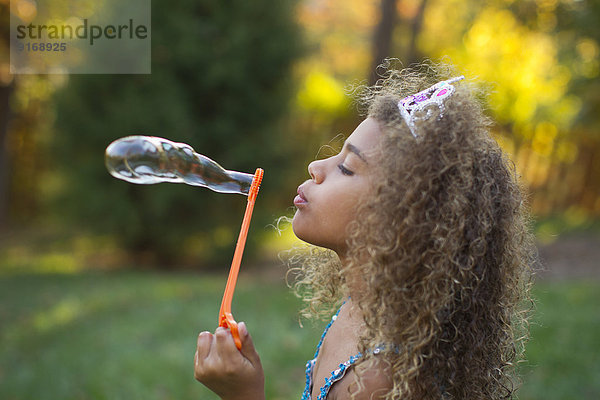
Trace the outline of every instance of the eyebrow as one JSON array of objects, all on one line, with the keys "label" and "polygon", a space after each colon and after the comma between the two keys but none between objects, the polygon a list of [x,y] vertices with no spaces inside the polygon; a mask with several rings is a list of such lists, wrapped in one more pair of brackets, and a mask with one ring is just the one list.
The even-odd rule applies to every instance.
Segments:
[{"label": "eyebrow", "polygon": [[367,160],[365,158],[358,148],[350,143],[346,143],[346,148],[351,152],[355,154],[366,164],[368,164]]}]

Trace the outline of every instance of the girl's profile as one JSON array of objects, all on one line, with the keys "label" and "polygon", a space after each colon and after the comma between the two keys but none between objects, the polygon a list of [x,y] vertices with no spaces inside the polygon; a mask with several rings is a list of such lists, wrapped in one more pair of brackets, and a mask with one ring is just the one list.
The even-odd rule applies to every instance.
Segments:
[{"label": "girl's profile", "polygon": [[[356,88],[355,97],[365,118],[346,140],[339,154],[308,164],[308,179],[299,185],[294,202],[296,209],[291,225],[296,236],[309,245],[290,259],[295,277],[294,289],[305,301],[304,315],[331,318],[312,358],[305,366],[306,387],[300,399],[512,399],[519,384],[515,368],[523,353],[531,301],[529,295],[532,266],[536,258],[524,196],[514,166],[490,135],[491,120],[483,114],[480,91],[468,76],[463,76],[448,65],[431,63],[395,71],[388,62],[376,86]],[[205,331],[199,335],[195,363],[195,377],[224,399],[264,399],[264,373],[246,326],[241,322],[242,351],[237,350],[227,330],[220,328],[213,334]]]}]

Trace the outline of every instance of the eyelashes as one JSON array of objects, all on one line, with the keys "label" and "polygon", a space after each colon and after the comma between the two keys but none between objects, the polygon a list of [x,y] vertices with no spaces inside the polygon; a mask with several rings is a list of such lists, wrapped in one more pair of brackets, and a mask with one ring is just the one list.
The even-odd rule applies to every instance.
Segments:
[{"label": "eyelashes", "polygon": [[338,164],[338,167],[342,173],[343,174],[349,176],[355,175],[353,174],[355,173],[349,170],[342,164]]}]

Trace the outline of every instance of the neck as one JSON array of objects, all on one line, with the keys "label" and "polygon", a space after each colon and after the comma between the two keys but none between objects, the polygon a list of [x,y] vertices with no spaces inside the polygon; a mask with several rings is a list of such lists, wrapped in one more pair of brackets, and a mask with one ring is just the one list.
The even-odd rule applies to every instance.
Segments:
[{"label": "neck", "polygon": [[346,253],[337,252],[338,256],[340,259],[341,266],[343,273],[345,282],[349,292],[350,297],[354,298],[358,298],[360,294],[365,288],[365,283],[364,278],[361,274],[360,270],[357,268],[356,264],[352,266],[350,264],[350,260]]}]

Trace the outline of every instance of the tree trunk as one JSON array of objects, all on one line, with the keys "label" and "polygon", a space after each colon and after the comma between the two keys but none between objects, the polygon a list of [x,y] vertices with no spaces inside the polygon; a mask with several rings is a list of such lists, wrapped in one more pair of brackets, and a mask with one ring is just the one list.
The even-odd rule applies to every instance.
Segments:
[{"label": "tree trunk", "polygon": [[[6,86],[0,84],[0,231],[6,228],[8,212],[8,190],[9,186],[8,181],[9,175],[7,170],[9,165],[7,157],[7,137],[8,121],[10,116],[9,103],[10,96],[12,92],[14,81]],[[8,49],[10,45],[10,33],[9,29],[10,11],[8,4],[4,5],[0,5],[0,20],[4,22],[0,30],[0,40],[5,49]]]},{"label": "tree trunk", "polygon": [[422,28],[425,10],[428,0],[422,0],[420,4],[417,12],[413,19],[411,26],[411,38],[405,61],[406,61],[408,65],[413,64],[419,62],[420,58],[421,58],[416,45],[418,36]]},{"label": "tree trunk", "polygon": [[373,85],[378,80],[377,69],[384,59],[390,56],[393,32],[397,19],[397,0],[381,0],[380,7],[380,12],[381,14],[379,23],[375,28],[373,39],[373,55],[371,67],[369,71],[369,85]]},{"label": "tree trunk", "polygon": [[13,88],[13,84],[6,86],[0,86],[0,231],[6,228],[8,216],[8,210],[9,204],[8,200],[9,184],[9,172],[8,174],[9,165],[8,154],[6,145],[7,143],[7,136],[8,124],[10,116],[9,101]]}]

